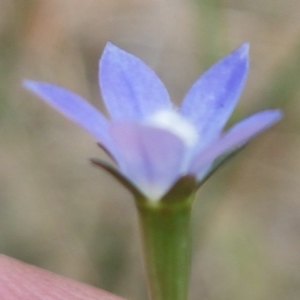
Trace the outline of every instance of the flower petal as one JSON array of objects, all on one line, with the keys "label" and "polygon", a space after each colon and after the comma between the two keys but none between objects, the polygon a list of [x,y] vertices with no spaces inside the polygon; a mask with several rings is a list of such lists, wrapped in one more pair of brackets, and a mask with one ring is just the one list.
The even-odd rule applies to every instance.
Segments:
[{"label": "flower petal", "polygon": [[94,165],[99,167],[106,171],[111,175],[121,184],[131,192],[136,199],[140,199],[144,198],[144,195],[138,190],[136,186],[134,186],[132,182],[126,177],[122,174],[121,174],[119,170],[110,164],[100,159],[96,158],[92,158],[91,161]]},{"label": "flower petal", "polygon": [[110,43],[108,43],[100,60],[99,73],[99,83],[101,88],[101,92],[108,111],[113,120],[140,120],[159,110],[168,109],[172,107],[167,90],[156,74],[149,67],[136,57],[122,50]]},{"label": "flower petal", "polygon": [[29,90],[41,98],[47,103],[56,109],[61,113],[79,125],[91,134],[110,152],[114,152],[111,140],[108,134],[108,122],[102,113],[82,98],[79,96],[61,87],[47,83],[28,80],[25,80],[23,84]]},{"label": "flower petal", "polygon": [[214,142],[198,154],[192,162],[189,169],[189,173],[196,174],[202,174],[202,169],[209,165],[218,157],[223,154],[236,148],[240,147],[246,143],[255,136],[268,128],[281,119],[283,113],[279,110],[267,110],[255,114],[251,116],[240,122],[234,126],[228,131],[219,139]]},{"label": "flower petal", "polygon": [[119,122],[112,124],[111,130],[112,136],[119,150],[119,155],[117,158],[121,172],[130,179],[147,198],[154,200],[158,200],[171,186],[179,177],[181,169],[185,149],[181,140],[171,133],[165,130],[143,125],[126,122]]},{"label": "flower petal", "polygon": [[198,129],[203,146],[216,137],[220,133],[235,107],[244,85],[246,78],[249,64],[248,57],[249,45],[245,43],[233,52],[218,62],[205,72],[195,83],[188,92],[181,107],[181,113],[192,121]]}]

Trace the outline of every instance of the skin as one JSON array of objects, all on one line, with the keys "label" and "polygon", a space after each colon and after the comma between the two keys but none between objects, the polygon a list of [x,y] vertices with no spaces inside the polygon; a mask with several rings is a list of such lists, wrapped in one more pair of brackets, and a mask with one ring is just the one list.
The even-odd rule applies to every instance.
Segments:
[{"label": "skin", "polygon": [[4,255],[0,255],[0,299],[9,300],[28,300],[26,299],[37,300],[43,299],[52,300],[88,300],[124,300],[124,299],[104,291],[80,282],[63,277],[50,272],[19,261]]}]

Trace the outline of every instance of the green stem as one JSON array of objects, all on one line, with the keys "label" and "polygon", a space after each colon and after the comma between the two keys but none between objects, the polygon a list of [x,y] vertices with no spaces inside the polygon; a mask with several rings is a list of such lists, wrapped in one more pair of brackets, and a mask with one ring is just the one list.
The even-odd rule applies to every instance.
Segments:
[{"label": "green stem", "polygon": [[146,201],[142,203],[137,201],[142,237],[145,263],[147,272],[149,288],[151,300],[186,300],[188,293],[190,269],[190,254],[191,250],[190,235],[190,226],[191,204],[190,198],[182,201],[168,202],[159,201],[159,202]]}]

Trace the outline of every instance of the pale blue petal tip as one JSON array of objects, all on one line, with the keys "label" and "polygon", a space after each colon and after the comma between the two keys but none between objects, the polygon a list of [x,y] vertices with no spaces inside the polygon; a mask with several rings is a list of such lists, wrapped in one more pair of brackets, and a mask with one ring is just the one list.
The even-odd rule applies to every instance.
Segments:
[{"label": "pale blue petal tip", "polygon": [[280,109],[274,109],[274,115],[275,113],[278,120],[279,120],[283,118],[284,114],[284,112]]},{"label": "pale blue petal tip", "polygon": [[250,43],[248,42],[244,42],[240,47],[242,53],[246,54],[247,56],[249,53],[250,47]]},{"label": "pale blue petal tip", "polygon": [[24,79],[22,82],[22,85],[26,88],[31,89],[35,83],[34,81],[28,79]]},{"label": "pale blue petal tip", "polygon": [[284,114],[282,110],[280,109],[270,109],[260,113],[263,115],[265,115],[265,118],[269,119],[270,123],[275,123],[281,120],[282,119]]},{"label": "pale blue petal tip", "polygon": [[107,42],[104,48],[102,56],[100,58],[100,63],[101,61],[106,54],[113,51],[118,50],[119,48],[110,42]]},{"label": "pale blue petal tip", "polygon": [[41,91],[42,85],[46,86],[46,85],[50,86],[51,84],[44,82],[42,82],[26,79],[22,82],[23,87],[24,87],[32,92],[37,93],[40,95],[38,96],[43,96],[38,93],[43,92]]},{"label": "pale blue petal tip", "polygon": [[245,42],[234,51],[232,52],[235,54],[239,55],[241,59],[244,58],[248,59],[249,58],[249,54],[250,46],[249,42]]}]

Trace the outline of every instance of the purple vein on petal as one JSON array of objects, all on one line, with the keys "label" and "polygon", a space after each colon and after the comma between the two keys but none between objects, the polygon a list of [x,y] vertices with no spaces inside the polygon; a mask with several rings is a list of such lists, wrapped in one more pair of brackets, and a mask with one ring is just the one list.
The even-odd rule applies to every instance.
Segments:
[{"label": "purple vein on petal", "polygon": [[245,83],[249,64],[248,54],[249,50],[249,44],[245,43],[230,54],[218,62],[206,71],[193,85],[186,95],[181,107],[181,113],[192,121],[199,131],[200,136],[204,144],[215,138],[222,130],[236,105]]},{"label": "purple vein on petal", "polygon": [[189,172],[193,174],[201,174],[202,169],[206,166],[213,162],[216,158],[228,151],[232,150],[245,144],[252,138],[254,137],[271,126],[282,118],[282,112],[279,110],[268,110],[259,112],[247,118],[235,125],[233,127],[217,140],[211,144],[205,149],[196,155],[190,166]]},{"label": "purple vein on petal", "polygon": [[114,152],[111,140],[108,134],[108,122],[104,115],[81,97],[64,88],[52,84],[28,80],[24,80],[23,85],[29,90],[38,96],[51,106],[86,130],[96,138],[99,143],[100,143],[111,152]]},{"label": "purple vein on petal", "polygon": [[134,124],[130,122],[118,122],[111,125],[111,130],[112,136],[119,150],[119,155],[118,160],[121,171],[126,176],[150,199],[157,199],[170,188],[171,185],[179,178],[182,165],[182,157],[184,157],[185,148],[181,140],[171,133],[165,130],[139,124]]},{"label": "purple vein on petal", "polygon": [[109,113],[114,120],[140,120],[149,115],[154,113],[159,110],[171,109],[172,105],[170,101],[168,93],[164,85],[152,69],[139,59],[133,55],[122,50],[110,43],[108,43],[100,60],[99,65],[99,82],[103,99]]}]

